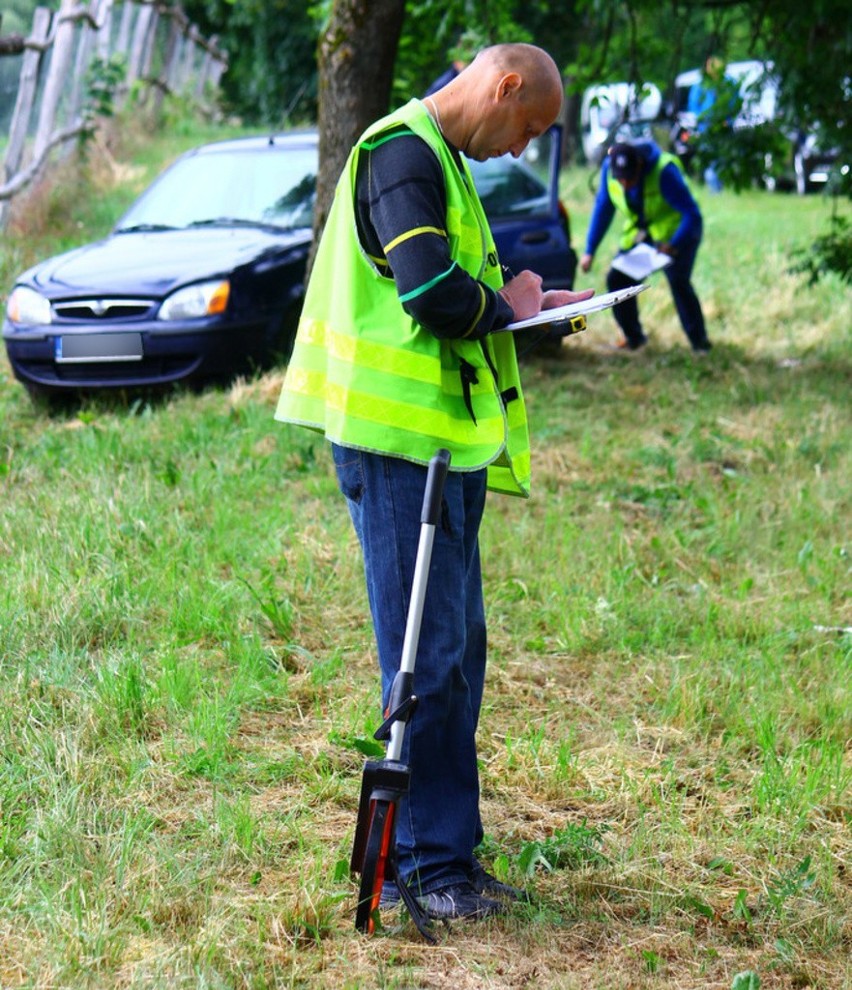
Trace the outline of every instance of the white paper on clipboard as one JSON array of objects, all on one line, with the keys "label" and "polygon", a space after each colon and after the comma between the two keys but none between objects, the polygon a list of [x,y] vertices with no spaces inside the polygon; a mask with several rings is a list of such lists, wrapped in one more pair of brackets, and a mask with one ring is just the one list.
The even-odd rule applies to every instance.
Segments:
[{"label": "white paper on clipboard", "polygon": [[617,254],[612,261],[612,267],[638,281],[646,278],[651,274],[672,264],[673,258],[643,241],[627,251]]},{"label": "white paper on clipboard", "polygon": [[644,284],[640,284],[600,295],[595,295],[582,301],[551,309],[543,310],[533,317],[512,323],[495,332],[524,330],[542,325],[557,324],[577,316],[607,309],[636,295],[650,286]]}]

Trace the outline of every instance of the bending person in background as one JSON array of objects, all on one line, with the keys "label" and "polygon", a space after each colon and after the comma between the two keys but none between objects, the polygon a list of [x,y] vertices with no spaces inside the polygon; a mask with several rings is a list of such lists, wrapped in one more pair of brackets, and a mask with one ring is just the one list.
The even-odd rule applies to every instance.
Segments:
[{"label": "bending person in background", "polygon": [[[705,352],[710,349],[701,304],[691,282],[692,271],[702,236],[702,215],[689,187],[680,162],[676,156],[662,152],[653,141],[634,144],[619,143],[612,146],[603,164],[600,185],[591,217],[585,252],[579,263],[584,272],[590,271],[594,256],[617,211],[625,217],[620,243],[620,251],[628,251],[638,243],[647,242],[672,258],[672,263],[664,269],[682,327],[694,351]],[[633,297],[614,307],[613,314],[624,335],[624,340],[618,345],[636,351],[648,341],[640,321],[637,298]],[[611,292],[638,284],[636,280],[612,267],[607,276],[607,287]]]}]

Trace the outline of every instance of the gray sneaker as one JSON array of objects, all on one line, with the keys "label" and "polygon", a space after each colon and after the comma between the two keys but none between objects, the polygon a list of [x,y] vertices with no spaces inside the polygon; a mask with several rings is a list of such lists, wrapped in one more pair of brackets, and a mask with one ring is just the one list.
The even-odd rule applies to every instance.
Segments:
[{"label": "gray sneaker", "polygon": [[480,919],[503,913],[506,909],[499,901],[492,899],[475,890],[470,883],[462,882],[419,896],[417,899],[427,916],[435,920],[466,919]]},{"label": "gray sneaker", "polygon": [[502,901],[519,902],[529,902],[531,898],[528,892],[520,888],[514,887],[499,880],[491,874],[487,872],[478,861],[468,876],[471,885],[476,892],[490,898],[495,898]]}]

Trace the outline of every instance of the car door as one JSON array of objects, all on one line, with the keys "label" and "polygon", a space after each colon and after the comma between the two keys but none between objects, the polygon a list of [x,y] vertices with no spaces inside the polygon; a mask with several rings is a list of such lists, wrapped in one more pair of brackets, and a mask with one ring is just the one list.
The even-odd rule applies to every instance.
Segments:
[{"label": "car door", "polygon": [[572,287],[576,268],[576,256],[571,245],[569,216],[559,197],[559,179],[561,163],[562,128],[556,125],[531,142],[518,160],[509,155],[470,164],[475,183],[492,230],[502,264],[515,273],[528,268],[540,275],[545,289]]}]

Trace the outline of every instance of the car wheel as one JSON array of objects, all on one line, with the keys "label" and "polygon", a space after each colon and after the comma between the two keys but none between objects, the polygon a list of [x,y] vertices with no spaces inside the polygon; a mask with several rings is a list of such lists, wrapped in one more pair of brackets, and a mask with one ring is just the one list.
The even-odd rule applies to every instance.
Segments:
[{"label": "car wheel", "polygon": [[62,391],[31,384],[25,384],[25,388],[33,405],[39,411],[51,415],[66,413],[71,411],[79,405],[80,399],[76,393]]}]

